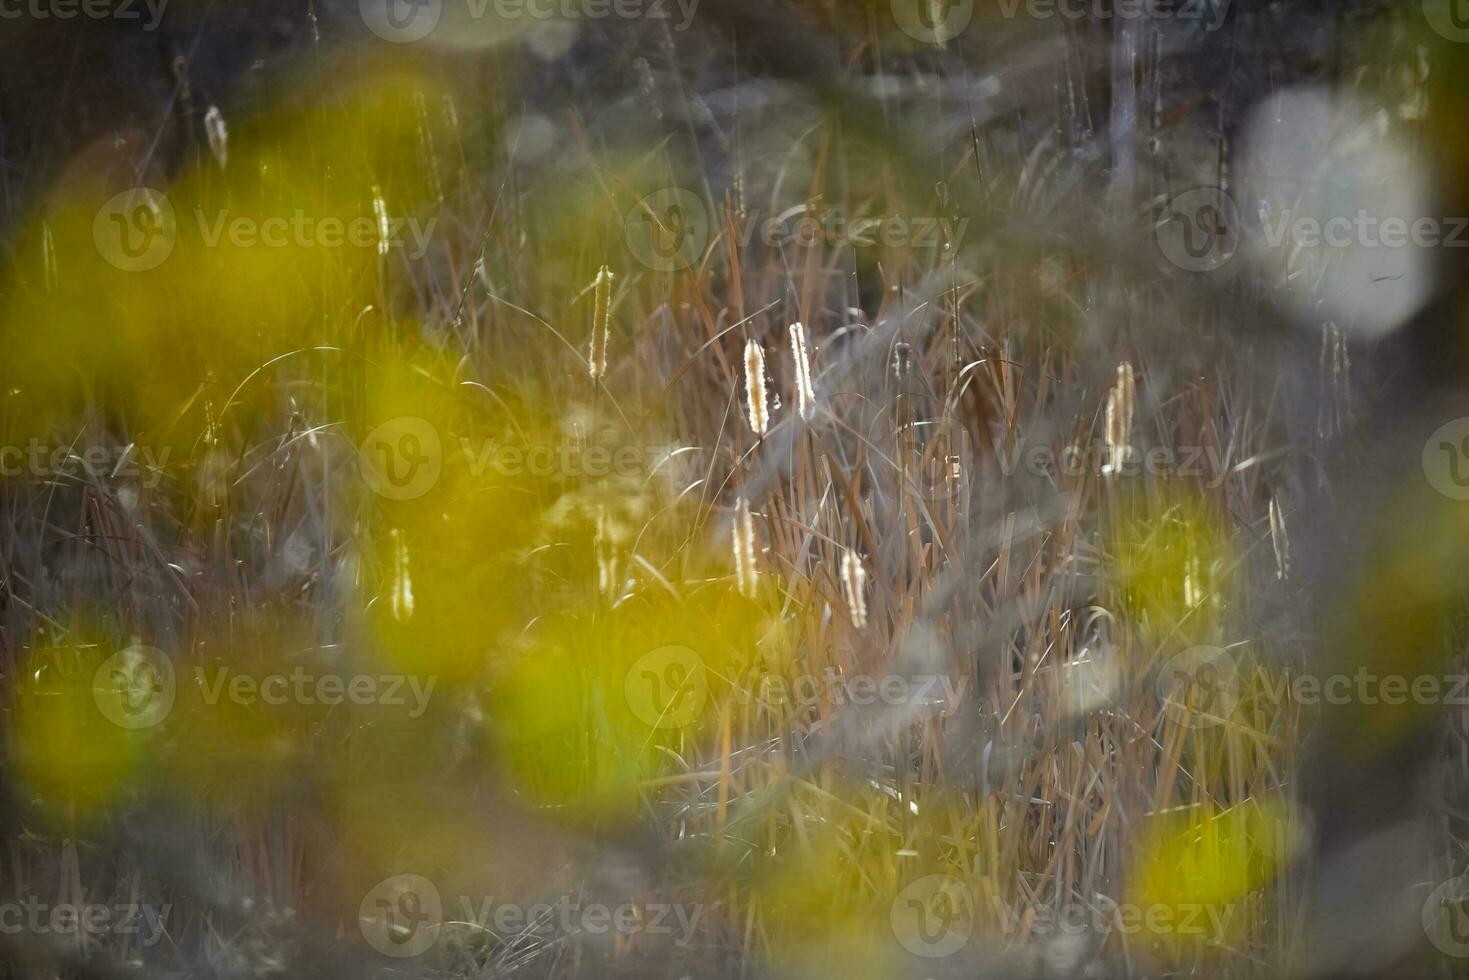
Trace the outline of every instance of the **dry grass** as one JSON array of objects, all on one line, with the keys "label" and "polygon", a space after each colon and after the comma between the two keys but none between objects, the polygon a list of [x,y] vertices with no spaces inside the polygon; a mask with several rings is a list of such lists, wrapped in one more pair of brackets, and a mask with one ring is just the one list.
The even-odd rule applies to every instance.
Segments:
[{"label": "dry grass", "polygon": [[[186,235],[161,270],[123,274],[84,254],[103,187],[59,188],[8,279],[5,329],[44,318],[73,362],[17,354],[27,406],[6,415],[6,441],[172,448],[165,466],[137,477],[46,473],[2,487],[9,802],[1,878],[14,893],[172,904],[165,941],[147,948],[111,935],[85,957],[66,941],[7,936],[17,975],[374,976],[1280,976],[1304,962],[1296,786],[1308,717],[1270,692],[1299,650],[1292,474],[1304,450],[1280,389],[1281,349],[1234,343],[1228,321],[1260,296],[1199,297],[1197,282],[1155,260],[1145,225],[1114,231],[1107,174],[1041,123],[949,126],[922,163],[815,90],[780,85],[722,120],[737,138],[714,163],[697,140],[612,139],[628,108],[526,117],[412,61],[306,83],[289,110],[229,125],[228,166],[204,159],[168,187],[180,216],[195,208],[437,218],[430,251],[207,248]],[[675,903],[700,915],[686,935],[641,928],[610,936],[453,924],[417,959],[375,953],[363,899],[388,875],[427,877],[456,921],[459,900]],[[263,676],[302,668],[329,676],[405,676],[435,686],[420,717],[387,705],[208,702],[213,670]],[[92,711],[97,664],[135,640],[163,650],[177,675],[177,702],[161,725],[127,732]],[[652,268],[632,241],[650,228],[637,202],[661,187],[691,188],[710,220],[684,268]],[[771,245],[742,233],[770,216],[826,212],[899,221],[918,240]],[[944,956],[911,934],[910,898],[966,902],[974,936]],[[423,492],[398,499],[365,464],[382,432],[390,452],[439,470]],[[1196,648],[1220,648],[1239,673],[1235,698],[1171,682]],[[878,102],[925,133],[931,106],[909,92]],[[1340,362],[1324,357],[1316,379],[1335,406],[1348,396]],[[1169,924],[1122,929],[1118,902],[1161,915]],[[44,241],[61,242],[60,288],[40,274]],[[930,77],[925,52],[901,49],[907,82]],[[660,99],[685,81],[677,60],[658,67]],[[537,125],[552,126],[556,150],[521,149]],[[874,35],[845,38],[871,59]]]}]

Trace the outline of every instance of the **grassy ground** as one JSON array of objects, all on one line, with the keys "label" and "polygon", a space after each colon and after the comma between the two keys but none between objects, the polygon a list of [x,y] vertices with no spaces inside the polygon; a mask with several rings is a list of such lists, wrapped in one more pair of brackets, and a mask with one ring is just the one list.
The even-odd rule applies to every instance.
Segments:
[{"label": "grassy ground", "polygon": [[[820,9],[851,94],[762,78],[762,55],[648,30],[632,54],[594,63],[638,80],[604,100],[549,108],[513,87],[541,69],[518,47],[444,57],[431,50],[323,53],[175,175],[147,174],[174,214],[166,259],[135,272],[118,236],[155,227],[159,202],[129,200],[121,227],[104,220],[117,177],[79,163],[19,233],[3,293],[6,445],[45,450],[3,484],[7,821],[0,877],[16,900],[153,911],[163,929],[25,929],[1,936],[16,976],[1280,976],[1311,960],[1301,894],[1306,828],[1295,800],[1310,713],[1279,687],[1313,653],[1294,541],[1304,480],[1351,428],[1359,381],[1334,328],[1283,343],[1259,289],[1170,265],[1152,234],[1157,204],[1195,182],[1216,132],[1192,119],[1165,146],[1177,174],[1141,162],[1130,186],[1100,161],[1086,97],[1106,63],[1086,34],[1025,33],[1000,70]],[[1167,72],[1143,60],[1139,104]]]}]

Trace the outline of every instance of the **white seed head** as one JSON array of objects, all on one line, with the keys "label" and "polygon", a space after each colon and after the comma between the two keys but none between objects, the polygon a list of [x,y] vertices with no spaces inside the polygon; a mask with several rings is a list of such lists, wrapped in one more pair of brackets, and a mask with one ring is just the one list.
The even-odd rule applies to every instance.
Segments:
[{"label": "white seed head", "polygon": [[906,342],[900,342],[895,345],[894,352],[894,371],[897,378],[901,381],[906,381],[911,373],[911,345]]},{"label": "white seed head", "polygon": [[756,549],[753,519],[748,503],[743,497],[737,501],[732,533],[733,549],[737,586],[742,594],[752,598],[756,594],[758,582],[758,568],[756,562]]},{"label": "white seed head", "polygon": [[226,168],[228,157],[228,132],[226,124],[218,107],[211,105],[204,116],[204,124],[209,145],[212,153],[221,169]]},{"label": "white seed head", "polygon": [[799,413],[802,419],[809,421],[814,413],[815,395],[811,377],[808,348],[805,329],[802,323],[794,322],[789,327],[790,339],[795,371],[795,378]]},{"label": "white seed head", "polygon": [[408,548],[401,531],[394,529],[389,533],[392,547],[393,571],[390,599],[391,614],[396,621],[402,622],[411,618],[414,610],[414,600],[409,562]]},{"label": "white seed head", "polygon": [[865,601],[865,570],[860,560],[854,551],[849,549],[844,551],[841,564],[841,578],[844,595],[854,627],[860,629],[865,626],[867,619],[867,611]]},{"label": "white seed head", "polygon": [[1109,461],[1104,467],[1104,473],[1115,473],[1121,471],[1130,453],[1135,399],[1135,384],[1132,366],[1127,361],[1118,365],[1116,383],[1109,393],[1106,416],[1106,436]]},{"label": "white seed head", "polygon": [[598,380],[605,376],[609,330],[611,285],[614,275],[605,264],[599,271],[594,284],[594,305],[592,338],[589,362],[590,375],[593,380]]},{"label": "white seed head", "polygon": [[746,387],[748,408],[748,421],[753,432],[758,436],[762,436],[767,432],[769,423],[769,409],[767,400],[764,352],[755,340],[751,339],[746,343],[745,354]]},{"label": "white seed head", "polygon": [[1272,541],[1276,559],[1277,571],[1277,579],[1283,580],[1288,577],[1290,570],[1290,551],[1284,514],[1279,495],[1275,493],[1269,503],[1269,523]]},{"label": "white seed head", "polygon": [[373,208],[378,227],[378,255],[386,256],[390,250],[393,236],[391,220],[380,187],[373,186]]}]

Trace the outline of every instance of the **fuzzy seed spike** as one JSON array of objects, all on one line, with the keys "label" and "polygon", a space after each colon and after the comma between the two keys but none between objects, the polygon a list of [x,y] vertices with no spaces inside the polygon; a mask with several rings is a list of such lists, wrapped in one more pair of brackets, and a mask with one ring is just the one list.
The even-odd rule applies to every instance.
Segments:
[{"label": "fuzzy seed spike", "polygon": [[768,430],[769,420],[769,411],[766,388],[765,360],[763,351],[758,342],[752,339],[746,343],[745,354],[746,387],[748,410],[748,422],[753,432],[762,438]]}]

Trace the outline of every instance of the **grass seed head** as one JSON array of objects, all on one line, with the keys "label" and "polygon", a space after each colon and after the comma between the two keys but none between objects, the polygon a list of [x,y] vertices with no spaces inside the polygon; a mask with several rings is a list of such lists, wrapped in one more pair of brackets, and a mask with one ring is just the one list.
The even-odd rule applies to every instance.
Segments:
[{"label": "grass seed head", "polygon": [[228,130],[222,114],[217,106],[211,105],[204,116],[204,124],[210,149],[220,168],[224,169],[227,165],[228,157]]},{"label": "grass seed head", "polygon": [[386,256],[390,250],[393,236],[392,225],[385,200],[380,187],[375,185],[373,189],[373,209],[378,228],[378,239],[377,248],[379,256]]},{"label": "grass seed head", "polygon": [[1121,471],[1130,451],[1135,399],[1135,387],[1133,369],[1129,362],[1123,362],[1118,366],[1116,383],[1109,393],[1106,417],[1106,436],[1109,461],[1104,467],[1105,473],[1116,473]]},{"label": "grass seed head", "polygon": [[859,629],[865,627],[867,616],[865,600],[865,570],[860,560],[854,551],[848,549],[843,552],[841,567],[841,578],[845,598],[848,605],[853,625]]},{"label": "grass seed head", "polygon": [[610,297],[613,274],[605,264],[600,269],[594,283],[594,306],[592,339],[589,360],[590,377],[594,380],[599,380],[605,376],[608,342],[610,311]]},{"label": "grass seed head", "polygon": [[793,322],[789,328],[791,347],[795,370],[795,377],[799,412],[802,419],[809,421],[814,413],[815,394],[811,378],[808,347],[804,325],[800,322]]},{"label": "grass seed head", "polygon": [[404,622],[412,617],[414,610],[414,599],[407,544],[400,529],[394,529],[389,533],[392,546],[393,572],[390,600],[390,610],[395,621]]},{"label": "grass seed head", "polygon": [[758,569],[756,563],[756,551],[753,519],[747,500],[740,498],[737,502],[732,534],[734,559],[737,584],[741,593],[749,597],[754,597],[758,583]]},{"label": "grass seed head", "polygon": [[1283,580],[1288,577],[1290,570],[1290,550],[1283,510],[1278,493],[1273,495],[1269,503],[1269,523],[1272,542],[1275,554],[1277,569],[1277,579]]},{"label": "grass seed head", "polygon": [[745,356],[746,386],[748,409],[748,421],[753,432],[762,438],[768,430],[769,416],[766,387],[765,361],[763,351],[757,341],[751,339],[746,343]]}]

